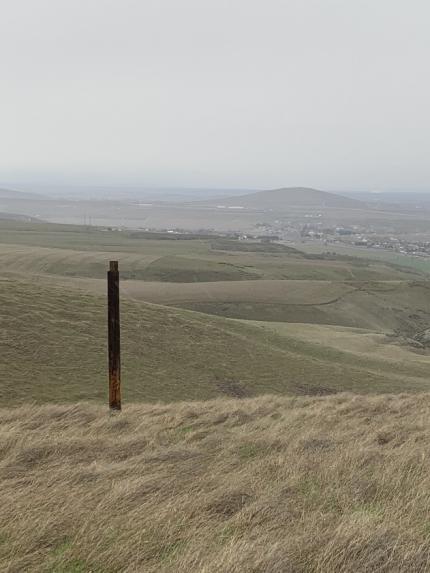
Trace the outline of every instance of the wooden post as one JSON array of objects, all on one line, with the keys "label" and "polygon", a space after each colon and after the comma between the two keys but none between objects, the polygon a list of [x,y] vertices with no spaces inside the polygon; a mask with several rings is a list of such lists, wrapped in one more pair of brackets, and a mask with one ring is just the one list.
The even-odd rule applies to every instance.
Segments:
[{"label": "wooden post", "polygon": [[119,280],[118,261],[110,261],[110,267],[107,274],[108,290],[108,343],[109,365],[109,407],[111,411],[117,411],[121,410],[121,372],[120,349],[120,318],[119,295]]}]

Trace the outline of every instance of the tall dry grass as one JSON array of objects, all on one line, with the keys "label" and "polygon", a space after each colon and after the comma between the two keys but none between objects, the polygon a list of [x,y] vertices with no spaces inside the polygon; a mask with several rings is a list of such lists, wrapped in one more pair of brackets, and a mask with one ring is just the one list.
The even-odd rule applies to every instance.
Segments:
[{"label": "tall dry grass", "polygon": [[265,397],[243,400],[222,400],[164,405],[129,405],[121,415],[109,416],[104,407],[82,404],[74,406],[28,406],[0,411],[0,570],[9,573],[36,572],[66,573],[99,572],[305,573],[320,572],[422,572],[430,571],[430,395],[365,397],[344,394],[323,398],[299,398]]}]

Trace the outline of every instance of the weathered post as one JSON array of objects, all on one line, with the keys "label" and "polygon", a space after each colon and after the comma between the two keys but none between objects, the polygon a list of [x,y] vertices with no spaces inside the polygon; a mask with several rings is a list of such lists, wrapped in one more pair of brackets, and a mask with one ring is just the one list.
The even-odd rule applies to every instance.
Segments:
[{"label": "weathered post", "polygon": [[121,410],[121,372],[120,349],[120,317],[119,294],[119,278],[118,261],[110,261],[110,267],[107,274],[108,290],[108,344],[109,366],[109,407],[111,411],[117,411]]}]

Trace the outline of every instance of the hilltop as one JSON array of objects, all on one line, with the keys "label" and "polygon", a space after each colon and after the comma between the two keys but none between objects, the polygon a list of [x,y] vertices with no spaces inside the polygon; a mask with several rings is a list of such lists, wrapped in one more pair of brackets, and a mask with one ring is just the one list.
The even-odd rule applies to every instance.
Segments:
[{"label": "hilltop", "polygon": [[288,398],[269,396],[244,400],[231,399],[164,405],[130,405],[120,415],[110,416],[105,407],[82,404],[63,406],[27,406],[0,410],[0,439],[2,454],[0,465],[0,570],[10,573],[29,571],[36,573],[186,573],[190,572],[221,573],[269,572],[274,573],[371,573],[425,573],[430,567],[429,504],[430,478],[430,395],[362,397],[343,394],[324,398]]},{"label": "hilltop", "polygon": [[264,209],[283,210],[293,207],[334,208],[361,209],[367,209],[366,203],[358,200],[340,195],[311,188],[299,187],[283,188],[255,192],[239,196],[219,199],[217,200],[220,205],[231,206],[239,206],[251,209]]}]

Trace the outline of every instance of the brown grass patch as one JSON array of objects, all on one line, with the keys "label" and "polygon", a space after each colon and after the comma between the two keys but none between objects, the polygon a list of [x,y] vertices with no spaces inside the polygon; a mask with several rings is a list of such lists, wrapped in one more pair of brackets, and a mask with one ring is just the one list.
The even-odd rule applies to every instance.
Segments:
[{"label": "brown grass patch", "polygon": [[254,572],[286,573],[361,572],[426,572],[430,566],[430,394],[367,397],[339,394],[326,397],[228,399],[167,405],[130,405],[121,415],[109,416],[104,407],[85,404],[62,406],[25,406],[0,412],[0,570],[9,573],[34,572],[53,573],[174,572],[231,573]]}]

